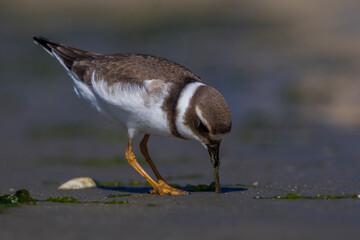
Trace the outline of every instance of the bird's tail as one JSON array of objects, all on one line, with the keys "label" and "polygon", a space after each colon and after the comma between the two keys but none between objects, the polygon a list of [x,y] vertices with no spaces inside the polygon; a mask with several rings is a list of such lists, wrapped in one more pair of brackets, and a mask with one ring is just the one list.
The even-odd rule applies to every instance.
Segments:
[{"label": "bird's tail", "polygon": [[46,38],[38,36],[33,36],[33,39],[36,44],[40,46],[45,50],[51,55],[61,62],[64,67],[68,69],[66,70],[71,70],[72,64],[73,66],[74,61],[79,60],[86,58],[95,58],[100,55],[100,54],[89,52],[71,47],[66,45],[60,44],[52,41]]}]

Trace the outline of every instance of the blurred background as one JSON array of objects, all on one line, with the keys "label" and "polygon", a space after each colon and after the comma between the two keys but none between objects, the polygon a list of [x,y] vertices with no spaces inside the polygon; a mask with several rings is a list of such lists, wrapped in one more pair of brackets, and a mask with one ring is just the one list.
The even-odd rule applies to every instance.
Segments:
[{"label": "blurred background", "polygon": [[[32,35],[38,35],[79,48],[100,53],[144,53],[168,58],[185,66],[201,77],[204,82],[218,89],[228,102],[233,118],[233,131],[222,143],[222,178],[224,184],[281,183],[321,183],[325,185],[358,183],[360,164],[360,80],[360,1],[324,0],[302,1],[270,0],[261,1],[221,0],[170,1],[78,0],[47,1],[41,0],[0,1],[0,118],[0,166],[5,180],[15,186],[25,184],[18,176],[27,176],[29,187],[45,182],[66,180],[71,177],[87,175],[107,180],[139,179],[138,174],[127,166],[123,157],[126,145],[126,136],[122,130],[100,118],[86,103],[78,99],[72,90],[72,81],[58,63],[32,42]],[[207,152],[196,142],[152,137],[150,141],[150,152],[164,175],[177,184],[212,182],[210,163]],[[9,185],[3,184],[2,189],[8,189]]]}]

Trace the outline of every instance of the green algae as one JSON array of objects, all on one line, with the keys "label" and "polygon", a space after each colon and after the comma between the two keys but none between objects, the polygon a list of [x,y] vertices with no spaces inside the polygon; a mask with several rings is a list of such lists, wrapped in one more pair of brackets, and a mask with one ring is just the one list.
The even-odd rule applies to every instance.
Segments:
[{"label": "green algae", "polygon": [[212,183],[208,185],[204,184],[200,184],[195,186],[195,185],[188,184],[187,183],[186,188],[190,189],[190,191],[195,192],[210,191],[214,191],[215,189],[215,184],[213,181]]},{"label": "green algae", "polygon": [[360,198],[357,194],[352,194],[354,195],[340,196],[334,195],[330,195],[326,196],[326,199],[347,199],[351,198],[352,199],[356,199]]},{"label": "green algae", "polygon": [[129,183],[130,186],[151,186],[151,184],[146,181],[145,182],[141,182],[137,180],[131,180]]},{"label": "green algae", "polygon": [[100,203],[109,204],[127,204],[130,202],[126,200],[125,201],[111,200],[113,201],[106,202],[102,202]]},{"label": "green algae", "polygon": [[[68,196],[50,197],[44,200],[38,200],[31,197],[29,191],[24,189],[22,189],[17,191],[13,194],[8,194],[0,195],[0,213],[1,213],[6,209],[10,207],[19,206],[25,204],[31,204],[33,205],[37,203],[35,202],[42,202],[67,203],[72,203],[105,204],[127,204],[130,202],[126,200],[125,201],[115,200],[115,199],[111,201],[88,201],[82,202],[79,200],[73,197]],[[107,196],[107,198],[124,197],[132,195],[130,194],[114,194]]]},{"label": "green algae", "polygon": [[49,199],[44,200],[45,202],[49,202],[66,203],[79,203],[81,202],[77,199],[73,197],[64,196],[60,196],[55,198],[51,197],[47,198]]},{"label": "green algae", "polygon": [[301,199],[314,200],[323,200],[342,199],[357,199],[359,198],[357,194],[349,195],[322,195],[310,196],[306,196],[294,193],[290,193],[284,196],[279,195],[270,197],[258,196],[254,197],[254,199],[282,199],[297,200]]},{"label": "green algae", "polygon": [[[92,201],[82,202],[77,199],[72,197],[61,196],[56,198],[49,197],[49,198],[43,201],[47,202],[66,203],[81,203],[100,204],[126,204],[130,203],[126,200],[124,201],[115,200],[109,201]],[[117,194],[119,195],[114,195],[114,197],[124,196],[127,194]],[[110,195],[106,197],[109,198],[113,198],[113,195]]]},{"label": "green algae", "polygon": [[99,182],[98,185],[100,187],[119,187],[125,185],[121,182],[119,181],[107,181],[103,182]]},{"label": "green algae", "polygon": [[100,201],[91,201],[85,202],[83,203],[96,204],[127,204],[130,202],[126,200],[124,201],[113,200],[111,201],[106,201],[108,202]]},{"label": "green algae", "polygon": [[10,207],[19,206],[23,204],[29,204],[33,205],[36,204],[36,200],[31,197],[29,191],[24,189],[22,189],[17,191],[13,194],[8,194],[0,195],[0,213],[1,213],[6,209]]},{"label": "green algae", "polygon": [[122,197],[131,196],[131,194],[111,194],[105,197],[107,198],[111,198]]},{"label": "green algae", "polygon": [[115,198],[117,196],[113,194],[109,194],[111,195],[106,196],[106,198]]},{"label": "green algae", "polygon": [[[43,201],[47,202],[66,203],[81,203],[100,204],[127,204],[129,203],[126,199],[125,201],[115,200],[115,199],[111,201],[90,201],[82,202],[75,198],[71,197],[63,196],[62,196],[55,198],[49,197],[49,198]],[[119,197],[130,196],[130,194],[120,194],[116,195],[110,195],[106,197],[108,198],[112,198]]]},{"label": "green algae", "polygon": [[152,203],[148,203],[147,206],[150,207],[156,207],[157,205]]},{"label": "green algae", "polygon": [[258,183],[257,182],[255,183],[248,185],[250,184],[230,184],[226,186],[228,187],[234,187],[249,188],[256,188],[258,187]]},{"label": "green algae", "polygon": [[139,186],[144,185],[139,181],[135,180],[131,180],[133,181],[130,181],[129,185],[132,186]]},{"label": "green algae", "polygon": [[28,204],[35,204],[36,202],[36,200],[31,197],[29,191],[24,189],[22,189],[17,191],[13,194],[5,194],[0,196],[0,204],[3,205],[9,205]]}]

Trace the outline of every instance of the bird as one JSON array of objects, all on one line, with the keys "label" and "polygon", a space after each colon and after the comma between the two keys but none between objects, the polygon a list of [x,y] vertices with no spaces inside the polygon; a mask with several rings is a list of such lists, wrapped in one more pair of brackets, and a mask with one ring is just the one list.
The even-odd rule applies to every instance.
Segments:
[{"label": "bird", "polygon": [[[230,132],[232,124],[230,110],[223,96],[214,88],[204,83],[201,78],[183,66],[170,60],[152,55],[128,53],[118,54],[101,54],[82,50],[52,41],[44,37],[38,36],[33,36],[33,41],[40,46],[60,63],[73,81],[74,90],[77,96],[85,100],[105,118],[120,126],[125,127],[127,131],[128,141],[125,156],[128,162],[153,188],[150,193],[162,195],[181,195],[188,194],[187,191],[171,187],[158,171],[149,154],[147,144],[151,135],[155,136],[172,137],[188,140],[194,140],[200,142],[208,152],[210,157],[216,193],[221,193],[219,174],[220,159],[219,155],[221,139]],[[139,146],[142,153],[157,178],[157,182],[140,166],[135,157],[132,144],[135,137],[144,134]]]}]

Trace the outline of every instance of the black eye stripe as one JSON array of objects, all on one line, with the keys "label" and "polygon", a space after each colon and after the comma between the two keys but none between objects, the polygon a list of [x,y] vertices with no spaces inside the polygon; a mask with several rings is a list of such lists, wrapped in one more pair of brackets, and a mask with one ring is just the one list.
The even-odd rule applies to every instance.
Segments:
[{"label": "black eye stripe", "polygon": [[198,128],[200,132],[208,134],[206,133],[209,133],[209,131],[207,127],[200,121]]}]

